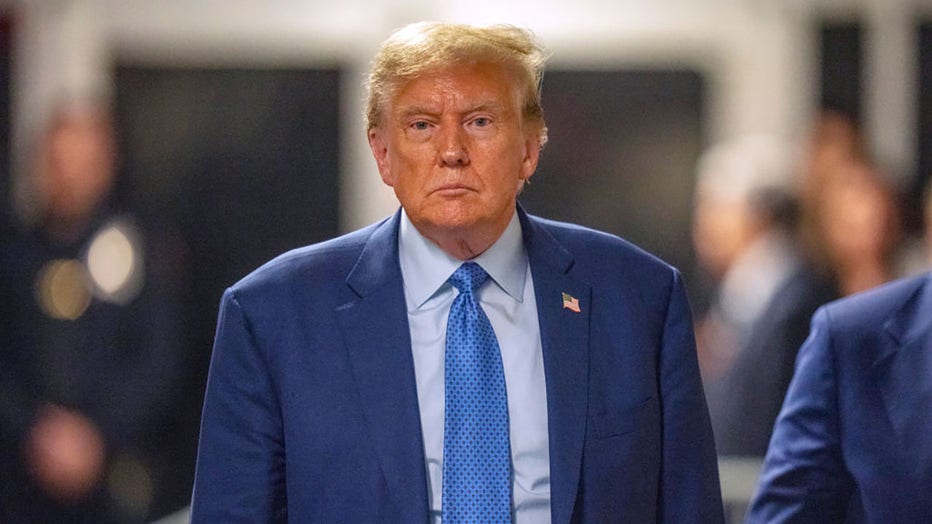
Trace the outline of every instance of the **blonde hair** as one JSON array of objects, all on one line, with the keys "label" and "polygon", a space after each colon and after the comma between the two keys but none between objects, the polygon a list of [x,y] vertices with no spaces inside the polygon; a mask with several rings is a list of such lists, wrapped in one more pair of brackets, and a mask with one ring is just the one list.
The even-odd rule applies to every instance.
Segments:
[{"label": "blonde hair", "polygon": [[365,119],[368,131],[381,125],[384,107],[399,85],[426,72],[458,64],[482,62],[500,64],[515,74],[517,87],[523,91],[523,116],[525,122],[539,127],[539,139],[542,147],[547,139],[547,129],[544,121],[540,90],[546,53],[530,31],[509,25],[499,25],[483,27],[435,22],[419,22],[399,28],[383,42],[374,59],[367,83],[368,97]]}]

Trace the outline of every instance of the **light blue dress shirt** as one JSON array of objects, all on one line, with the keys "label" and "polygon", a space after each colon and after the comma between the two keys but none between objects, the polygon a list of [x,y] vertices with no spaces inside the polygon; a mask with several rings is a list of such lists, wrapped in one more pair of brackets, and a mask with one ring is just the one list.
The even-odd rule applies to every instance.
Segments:
[{"label": "light blue dress shirt", "polygon": [[[513,498],[515,523],[550,523],[550,482],[547,404],[541,340],[533,282],[518,217],[514,214],[504,233],[490,248],[474,259],[491,277],[478,291],[479,302],[491,322],[501,349],[507,393],[512,461],[514,472]],[[427,471],[431,520],[436,523],[441,521],[444,417],[444,363],[446,324],[451,305],[458,292],[446,281],[462,262],[448,254],[418,232],[406,214],[402,212],[399,235],[399,251],[410,330]]]}]

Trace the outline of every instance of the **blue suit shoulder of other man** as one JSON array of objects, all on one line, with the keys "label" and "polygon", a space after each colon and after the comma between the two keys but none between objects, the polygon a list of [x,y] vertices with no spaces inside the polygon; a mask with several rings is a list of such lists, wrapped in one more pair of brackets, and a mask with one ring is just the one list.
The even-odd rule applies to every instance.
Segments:
[{"label": "blue suit shoulder of other man", "polygon": [[[262,521],[270,520],[427,522],[428,514],[427,484],[412,355],[398,253],[399,215],[341,238],[284,254],[236,284],[224,294],[207,391],[193,507],[193,520]],[[535,289],[543,347],[548,405],[553,522],[722,522],[714,446],[697,367],[691,317],[678,271],[615,236],[529,216],[518,208]],[[579,313],[564,307],[563,293],[579,300]]]},{"label": "blue suit shoulder of other man", "polygon": [[774,431],[765,463],[758,495],[751,508],[749,522],[932,522],[932,335],[932,273],[908,278],[823,306],[813,318],[811,334],[800,351],[796,372]]}]

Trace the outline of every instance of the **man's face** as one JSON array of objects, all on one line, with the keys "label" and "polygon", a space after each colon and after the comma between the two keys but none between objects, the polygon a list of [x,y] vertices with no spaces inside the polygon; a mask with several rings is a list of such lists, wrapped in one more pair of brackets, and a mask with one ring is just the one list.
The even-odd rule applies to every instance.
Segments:
[{"label": "man's face", "polygon": [[384,107],[380,126],[369,131],[369,141],[383,181],[392,187],[410,219],[426,237],[434,239],[438,235],[494,235],[493,240],[504,230],[514,211],[515,199],[523,182],[535,172],[539,153],[538,129],[525,129],[513,75],[500,65],[479,63],[455,66],[426,73],[399,86],[393,99]]},{"label": "man's face", "polygon": [[45,148],[45,168],[39,175],[44,178],[39,181],[42,191],[47,195],[50,212],[63,219],[80,219],[92,212],[112,186],[115,173],[114,165],[116,152],[111,129],[105,115],[93,110],[77,109],[65,116],[49,134]]},{"label": "man's face", "polygon": [[692,236],[693,244],[700,266],[715,279],[721,279],[754,238],[759,225],[747,203],[741,199],[724,197],[713,194],[700,193],[697,199],[693,219]]}]

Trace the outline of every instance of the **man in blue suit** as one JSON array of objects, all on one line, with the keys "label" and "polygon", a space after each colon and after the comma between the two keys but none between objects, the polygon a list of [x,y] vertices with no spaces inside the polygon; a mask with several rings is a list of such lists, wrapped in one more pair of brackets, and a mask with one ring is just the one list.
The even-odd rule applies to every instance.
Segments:
[{"label": "man in blue suit", "polygon": [[528,32],[510,26],[478,27],[422,22],[397,30],[380,48],[369,79],[368,139],[383,181],[394,189],[402,207],[393,217],[341,238],[289,252],[258,269],[224,293],[205,402],[192,510],[193,522],[273,521],[324,522],[719,522],[723,519],[712,436],[697,366],[690,313],[678,271],[615,236],[528,216],[515,202],[523,184],[533,175],[546,134],[539,89],[545,54]]},{"label": "man in blue suit", "polygon": [[824,306],[814,316],[810,336],[800,351],[796,371],[772,436],[759,489],[748,520],[755,523],[906,522],[932,522],[932,273],[898,281]]}]

